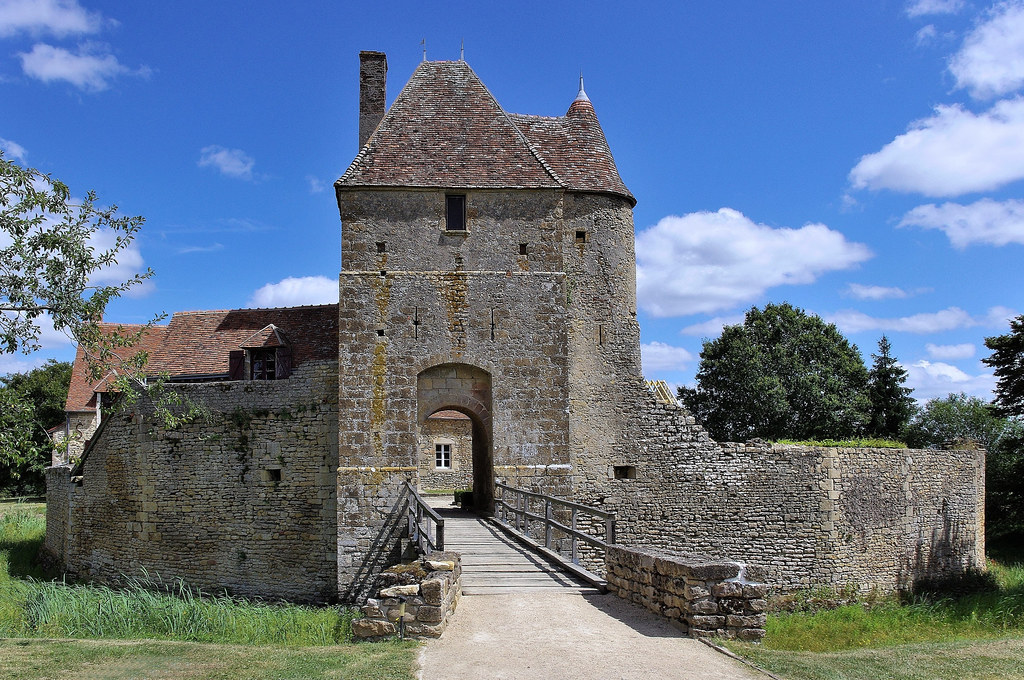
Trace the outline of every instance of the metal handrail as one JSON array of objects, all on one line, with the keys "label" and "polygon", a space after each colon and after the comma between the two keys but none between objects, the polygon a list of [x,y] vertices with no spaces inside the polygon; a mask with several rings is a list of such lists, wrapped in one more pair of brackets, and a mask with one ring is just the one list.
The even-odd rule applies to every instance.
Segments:
[{"label": "metal handrail", "polygon": [[[615,513],[549,495],[515,488],[501,482],[496,482],[494,486],[502,491],[502,495],[495,499],[495,514],[498,520],[524,535],[529,536],[529,520],[544,523],[544,547],[551,551],[553,540],[553,530],[557,529],[571,538],[570,561],[579,565],[578,542],[582,541],[603,550],[615,542]],[[577,529],[579,513],[590,515],[604,521],[604,537],[600,538]],[[565,507],[571,510],[571,524],[568,526],[554,519],[554,509],[556,505]],[[527,498],[537,499],[544,502],[544,516],[529,511]],[[508,522],[510,514],[513,522]],[[506,500],[506,494],[512,497]]]},{"label": "metal handrail", "polygon": [[411,482],[407,481],[403,483],[408,494],[408,501],[406,509],[409,539],[414,541],[419,551],[424,555],[429,556],[433,551],[444,551],[444,519],[422,499]]}]

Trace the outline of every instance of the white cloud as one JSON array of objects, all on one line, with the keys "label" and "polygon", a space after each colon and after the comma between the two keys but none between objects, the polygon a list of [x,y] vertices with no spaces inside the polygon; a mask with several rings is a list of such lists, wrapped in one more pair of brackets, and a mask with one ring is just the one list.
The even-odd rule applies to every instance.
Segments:
[{"label": "white cloud", "polygon": [[980,243],[1002,246],[1012,243],[1024,244],[1024,200],[997,201],[985,198],[971,204],[965,205],[949,202],[941,205],[929,204],[919,206],[906,213],[897,226],[916,226],[928,229],[939,229],[945,233],[954,247],[962,249],[974,243]]},{"label": "white cloud", "polygon": [[970,343],[951,345],[938,345],[931,343],[926,343],[925,348],[929,356],[935,359],[946,360],[951,360],[971,358],[975,355],[976,349],[975,345]]},{"label": "white cloud", "polygon": [[41,366],[46,362],[47,359],[38,354],[26,359],[21,358],[16,355],[4,354],[0,354],[0,375],[4,375],[16,373],[24,373]]},{"label": "white cloud", "polygon": [[1016,91],[1024,84],[1024,2],[1013,0],[995,5],[987,15],[986,20],[980,23],[967,35],[961,48],[950,60],[949,69],[956,79],[958,87],[967,89],[975,99],[990,99]]},{"label": "white cloud", "polygon": [[146,67],[132,69],[122,64],[104,46],[91,43],[80,45],[76,54],[64,48],[37,42],[29,53],[18,53],[25,74],[42,82],[65,81],[84,91],[95,92],[107,89],[113,79],[123,75],[132,75],[147,77],[151,71]]},{"label": "white cloud", "polygon": [[944,105],[936,107],[934,116],[912,123],[909,131],[897,137],[877,152],[863,156],[848,175],[855,189],[888,189],[904,192],[914,192],[932,196],[951,196],[972,192],[992,190],[1024,177],[1024,99],[1016,98],[998,102],[987,112],[976,114],[958,105]]},{"label": "white cloud", "polygon": [[311,194],[321,193],[326,190],[327,186],[325,182],[313,175],[307,175],[306,179],[309,185],[309,189]]},{"label": "white cloud", "polygon": [[774,228],[754,222],[736,210],[723,208],[716,212],[698,212],[680,216],[668,216],[638,234],[636,241],[638,302],[644,310],[656,317],[679,316],[697,313],[710,313],[755,300],[770,288],[781,285],[809,284],[828,271],[849,268],[873,256],[867,246],[847,241],[844,235],[821,224],[808,224],[800,228]]},{"label": "white cloud", "polygon": [[980,321],[980,325],[997,328],[1008,327],[1011,321],[1020,314],[1014,309],[1001,306],[996,306],[989,309],[984,318]]},{"label": "white cloud", "polygon": [[283,307],[334,303],[338,301],[339,291],[339,285],[337,281],[323,276],[310,276],[306,277],[288,277],[277,283],[269,283],[256,290],[246,305],[249,307]]},{"label": "white cloud", "polygon": [[7,37],[23,32],[34,34],[48,33],[60,37],[69,35],[94,33],[100,30],[103,20],[99,12],[90,12],[81,7],[76,0],[0,0],[0,37]]},{"label": "white cloud", "polygon": [[715,317],[705,321],[687,326],[681,329],[680,333],[684,335],[713,338],[719,336],[723,328],[728,325],[734,325],[741,324],[745,318],[743,314],[721,317]]},{"label": "white cloud", "polygon": [[27,157],[27,150],[23,147],[15,142],[0,137],[0,148],[8,158],[17,160],[23,163]]},{"label": "white cloud", "polygon": [[898,287],[890,287],[850,283],[847,290],[847,294],[857,299],[866,300],[901,299],[909,296],[909,293]]},{"label": "white cloud", "polygon": [[921,46],[929,44],[934,41],[938,34],[935,25],[929,24],[918,30],[915,34],[916,45]]},{"label": "white cloud", "polygon": [[943,362],[931,362],[923,359],[904,367],[908,373],[906,385],[914,390],[913,396],[920,402],[930,399],[944,397],[950,393],[964,392],[969,395],[979,397],[987,401],[991,400],[996,382],[995,377],[990,373],[983,372],[975,375],[971,375],[956,367]]},{"label": "white cloud", "polygon": [[230,149],[217,145],[210,145],[201,149],[201,157],[197,164],[201,167],[213,167],[226,176],[248,180],[253,180],[254,159],[240,149]]},{"label": "white cloud", "polygon": [[973,317],[965,311],[957,307],[950,307],[936,312],[922,313],[896,318],[885,318],[873,317],[856,310],[842,310],[828,316],[827,320],[835,324],[846,333],[854,333],[866,331],[891,331],[924,334],[978,326],[997,327],[1013,316],[1013,311],[1003,307],[992,307],[983,317]]},{"label": "white cloud", "polygon": [[693,361],[694,357],[690,352],[683,348],[670,345],[657,341],[641,344],[642,361],[644,374],[648,375],[662,371],[681,371],[686,369],[688,363]]},{"label": "white cloud", "polygon": [[208,246],[187,246],[179,247],[176,252],[180,254],[210,253],[219,251],[223,249],[224,245],[218,242]]},{"label": "white cloud", "polygon": [[913,0],[906,8],[906,14],[911,18],[925,15],[940,14],[954,14],[960,11],[964,5],[964,0]]}]

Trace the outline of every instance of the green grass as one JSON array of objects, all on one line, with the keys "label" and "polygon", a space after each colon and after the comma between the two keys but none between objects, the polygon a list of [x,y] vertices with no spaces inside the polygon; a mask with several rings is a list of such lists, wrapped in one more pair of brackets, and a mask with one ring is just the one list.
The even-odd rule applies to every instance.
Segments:
[{"label": "green grass", "polygon": [[97,678],[133,680],[250,679],[400,680],[414,677],[416,643],[347,644],[328,647],[297,647],[227,645],[158,641],[58,640],[0,640],[0,678],[15,680],[39,680],[57,678],[64,680],[81,680]]},{"label": "green grass", "polygon": [[48,581],[34,559],[45,535],[45,519],[36,508],[5,509],[0,516],[0,637],[38,637],[128,639],[160,639],[220,643],[267,644],[294,646],[330,645],[351,640],[350,624],[355,615],[354,610],[336,607],[315,607],[239,600],[223,596],[214,597],[187,589],[181,583],[171,584],[175,593],[159,592],[153,589],[163,586],[157,579],[130,580],[125,587],[117,589],[101,586],[68,584],[61,581]]},{"label": "green grass", "polygon": [[815,679],[904,678],[1024,678],[1024,561],[1004,562],[989,561],[988,576],[967,581],[975,587],[964,594],[943,596],[942,591],[924,592],[904,602],[892,598],[844,605],[831,609],[815,609],[813,597],[801,601],[807,610],[768,615],[767,633],[762,645],[733,642],[726,644],[732,651],[785,678]]},{"label": "green grass", "polygon": [[859,439],[837,440],[832,439],[816,440],[801,440],[801,441],[785,439],[775,442],[779,444],[806,446],[829,447],[860,448],[896,448],[898,449],[907,448],[907,445],[903,442],[895,440],[868,438],[857,438]]}]

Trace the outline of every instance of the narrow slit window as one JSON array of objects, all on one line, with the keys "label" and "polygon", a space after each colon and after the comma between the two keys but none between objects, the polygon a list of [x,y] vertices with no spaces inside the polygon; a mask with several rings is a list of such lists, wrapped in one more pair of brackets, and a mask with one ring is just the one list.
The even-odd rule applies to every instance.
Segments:
[{"label": "narrow slit window", "polygon": [[520,243],[519,246],[519,255],[524,256],[528,254],[528,244],[524,243]]},{"label": "narrow slit window", "polygon": [[446,229],[449,231],[466,231],[466,195],[452,195],[446,195]]},{"label": "narrow slit window", "polygon": [[384,242],[376,242],[376,247],[377,253],[385,253],[386,251],[386,243]]},{"label": "narrow slit window", "polygon": [[584,230],[577,230],[575,233],[575,242],[578,244],[582,244],[587,242],[587,232]]},{"label": "narrow slit window", "polygon": [[437,443],[435,446],[435,467],[439,469],[451,469],[451,444],[445,443]]}]

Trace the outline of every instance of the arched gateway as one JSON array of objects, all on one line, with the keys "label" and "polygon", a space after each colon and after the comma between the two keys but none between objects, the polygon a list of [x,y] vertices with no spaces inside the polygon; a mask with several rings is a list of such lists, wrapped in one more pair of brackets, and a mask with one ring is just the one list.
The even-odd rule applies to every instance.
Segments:
[{"label": "arched gateway", "polygon": [[491,377],[489,373],[473,365],[452,363],[434,366],[423,371],[417,377],[417,426],[422,429],[430,416],[440,411],[453,410],[468,416],[471,422],[472,455],[471,459],[474,506],[481,511],[489,511],[493,508],[494,482]]}]

